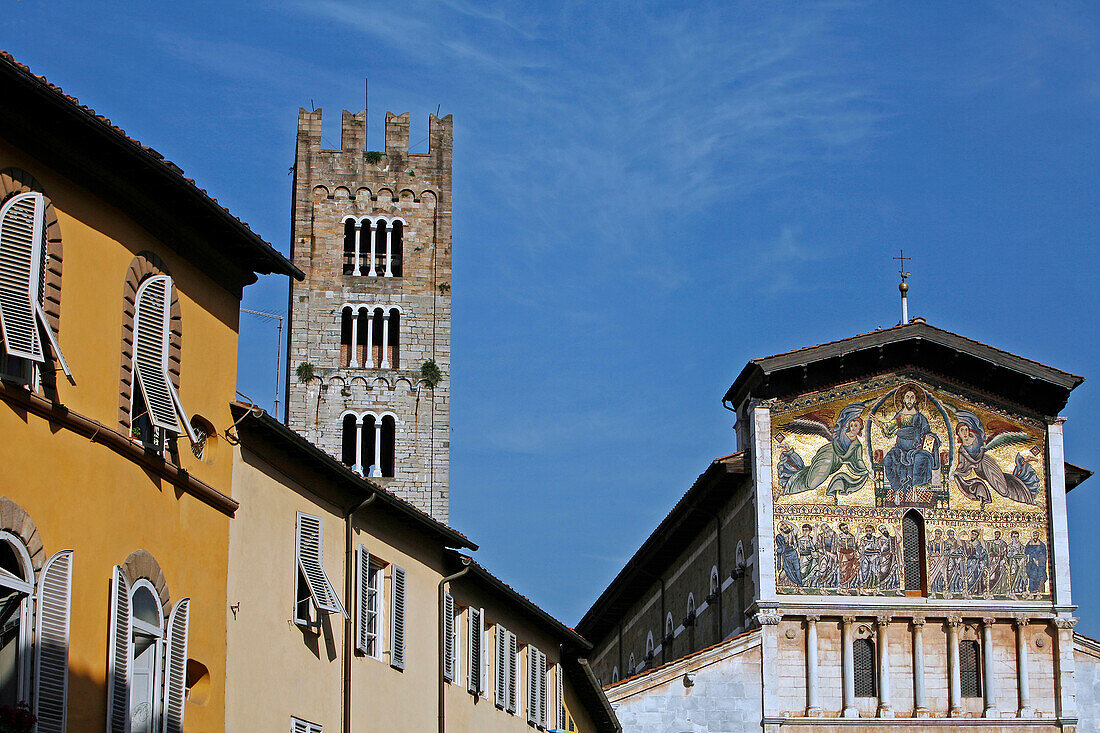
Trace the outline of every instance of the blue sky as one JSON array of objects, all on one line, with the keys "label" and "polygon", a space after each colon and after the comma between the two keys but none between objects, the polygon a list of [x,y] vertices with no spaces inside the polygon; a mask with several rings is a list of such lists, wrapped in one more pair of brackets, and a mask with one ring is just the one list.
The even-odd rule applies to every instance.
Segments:
[{"label": "blue sky", "polygon": [[[1068,460],[1100,469],[1100,351],[1095,338],[1100,145],[1100,5],[1090,2],[723,2],[710,4],[417,2],[83,3],[0,0],[0,46],[171,159],[284,253],[289,247],[290,177],[298,106],[324,107],[326,146],[339,147],[339,110],[363,108],[363,76],[370,76],[369,148],[381,148],[384,111],[411,112],[413,150],[425,148],[429,112],[455,115],[455,143],[451,509],[453,524],[482,544],[481,561],[566,622],[574,623],[709,461],[734,449],[731,417],[719,401],[747,359],[895,324],[899,318],[895,253],[912,255],[911,312],[940,326],[1090,378],[1065,410]],[[1093,521],[1100,508],[1099,478],[1070,494],[1071,552],[1081,631],[1100,635],[1100,567]],[[243,318],[240,388],[269,407],[274,393],[275,332],[269,322]],[[272,276],[246,291],[246,307],[285,312],[286,281]]]}]

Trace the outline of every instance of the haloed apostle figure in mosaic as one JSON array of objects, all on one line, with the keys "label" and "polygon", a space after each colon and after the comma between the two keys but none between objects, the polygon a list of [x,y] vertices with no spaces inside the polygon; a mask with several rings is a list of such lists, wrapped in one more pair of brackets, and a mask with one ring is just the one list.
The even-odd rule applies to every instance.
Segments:
[{"label": "haloed apostle figure in mosaic", "polygon": [[933,538],[927,542],[927,555],[929,566],[929,590],[931,594],[944,594],[947,590],[948,566],[948,546],[943,537],[943,532],[939,527],[933,530]]},{"label": "haloed apostle figure in mosaic", "polygon": [[1037,455],[1023,452],[1017,454],[1012,473],[1005,473],[990,452],[1000,446],[1034,443],[1036,438],[1006,423],[991,424],[990,428],[995,431],[987,438],[986,427],[975,413],[961,408],[954,410],[957,421],[955,429],[959,442],[957,463],[954,474],[955,481],[961,492],[970,499],[979,501],[981,510],[992,500],[991,489],[998,494],[1014,501],[1026,504],[1036,504],[1041,481],[1032,464],[1037,459]]},{"label": "haloed apostle figure in mosaic", "polygon": [[787,579],[784,584],[782,576],[779,580],[781,585],[788,585],[801,587],[803,585],[800,564],[799,552],[793,528],[786,522],[780,522],[775,540],[776,544],[776,550],[777,570]]},{"label": "haloed apostle figure in mosaic", "polygon": [[837,540],[837,556],[839,583],[841,589],[853,589],[858,587],[858,583],[860,567],[860,559],[857,539],[851,532],[847,523],[843,522],[838,524],[839,536]]},{"label": "haloed apostle figure in mosaic", "polygon": [[928,419],[920,410],[924,398],[924,391],[911,383],[901,387],[895,392],[894,401],[896,412],[892,419],[884,420],[873,415],[871,418],[886,438],[895,437],[895,444],[884,457],[883,464],[885,475],[892,491],[894,504],[911,503],[915,500],[915,488],[932,483],[933,472],[940,468],[939,455],[940,438],[933,433]]},{"label": "haloed apostle figure in mosaic", "polygon": [[837,588],[839,584],[839,569],[838,538],[836,533],[828,523],[823,523],[817,535],[815,544],[817,555],[818,586],[825,588]]},{"label": "haloed apostle figure in mosaic", "polygon": [[824,437],[828,442],[816,451],[809,464],[792,448],[785,445],[782,433],[777,434],[781,450],[777,470],[781,493],[786,495],[804,492],[826,485],[826,493],[836,501],[838,496],[855,492],[865,485],[871,476],[864,462],[860,437],[864,424],[861,416],[867,403],[857,402],[843,407],[832,428],[818,416],[805,415],[784,425],[781,429],[793,433]]}]

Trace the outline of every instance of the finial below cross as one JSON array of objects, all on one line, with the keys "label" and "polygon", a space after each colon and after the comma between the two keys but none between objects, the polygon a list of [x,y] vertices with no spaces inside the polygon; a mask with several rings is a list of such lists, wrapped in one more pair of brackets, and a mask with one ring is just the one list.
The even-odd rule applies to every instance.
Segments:
[{"label": "finial below cross", "polygon": [[907,292],[909,288],[907,279],[912,273],[905,271],[905,261],[913,259],[909,257],[905,257],[903,249],[899,249],[899,256],[892,258],[900,263],[899,275],[901,276],[901,282],[899,285],[899,290],[901,294],[902,308],[902,325],[908,323],[907,298]]}]

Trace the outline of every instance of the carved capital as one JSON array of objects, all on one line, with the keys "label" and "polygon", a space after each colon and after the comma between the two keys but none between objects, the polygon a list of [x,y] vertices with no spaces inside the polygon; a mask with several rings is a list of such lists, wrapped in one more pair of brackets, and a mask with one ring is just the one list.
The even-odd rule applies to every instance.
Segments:
[{"label": "carved capital", "polygon": [[1026,626],[1030,623],[1030,619],[1026,616],[1022,614],[1018,614],[1013,617],[1014,622],[1017,627],[1022,628]]},{"label": "carved capital", "polygon": [[876,616],[876,622],[879,627],[885,627],[889,625],[893,619],[893,616],[888,614],[880,614]]},{"label": "carved capital", "polygon": [[773,626],[779,624],[783,617],[782,611],[774,610],[764,610],[766,611],[761,611],[756,614],[756,621],[762,626]]},{"label": "carved capital", "polygon": [[993,626],[996,622],[996,618],[990,617],[983,617],[981,620],[985,626]]},{"label": "carved capital", "polygon": [[852,615],[844,615],[842,618],[843,623],[846,625],[850,625],[855,623],[856,617]]},{"label": "carved capital", "polygon": [[809,614],[804,617],[808,623],[817,623],[821,619],[820,615],[814,614]]},{"label": "carved capital", "polygon": [[921,616],[913,617],[909,622],[915,627],[923,628],[927,620]]},{"label": "carved capital", "polygon": [[1051,621],[1055,627],[1061,630],[1072,630],[1079,619],[1075,617],[1054,617]]},{"label": "carved capital", "polygon": [[955,615],[946,617],[946,622],[949,627],[958,628],[962,623],[962,617]]}]

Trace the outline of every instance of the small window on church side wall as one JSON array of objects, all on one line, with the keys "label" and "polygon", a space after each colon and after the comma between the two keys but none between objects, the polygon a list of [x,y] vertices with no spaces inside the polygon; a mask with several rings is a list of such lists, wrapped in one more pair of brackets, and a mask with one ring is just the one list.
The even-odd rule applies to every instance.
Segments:
[{"label": "small window on church side wall", "polygon": [[875,697],[877,693],[877,684],[875,664],[875,649],[874,644],[869,638],[854,639],[853,646],[854,674],[854,688],[856,697]]},{"label": "small window on church side wall", "polygon": [[906,595],[915,596],[921,596],[925,594],[923,551],[925,544],[924,539],[925,535],[923,517],[913,509],[904,514],[902,525],[904,561],[904,583]]},{"label": "small window on church side wall", "polygon": [[959,644],[959,651],[960,673],[961,693],[963,697],[973,698],[982,696],[980,666],[980,648],[978,642],[974,640],[962,640]]}]

